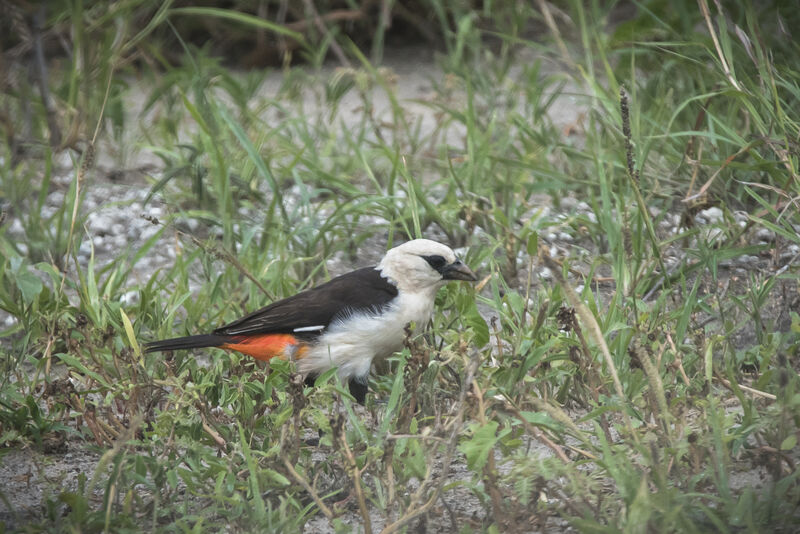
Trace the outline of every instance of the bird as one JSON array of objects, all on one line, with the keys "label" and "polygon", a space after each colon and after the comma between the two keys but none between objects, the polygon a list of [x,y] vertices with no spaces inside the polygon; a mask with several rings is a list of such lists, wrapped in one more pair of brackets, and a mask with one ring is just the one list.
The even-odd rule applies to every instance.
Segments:
[{"label": "bird", "polygon": [[335,367],[355,400],[363,406],[368,390],[368,379],[373,360],[387,357],[403,348],[407,325],[412,323],[418,328],[424,328],[431,321],[437,291],[450,281],[476,282],[478,277],[448,246],[429,239],[414,239],[388,250],[377,266],[361,268],[336,277],[325,283],[270,304],[239,319],[216,329],[210,334],[195,335],[145,343],[145,352],[167,351],[213,347],[241,352],[262,361],[268,361],[275,357],[296,362],[297,370],[309,385],[323,372]]}]

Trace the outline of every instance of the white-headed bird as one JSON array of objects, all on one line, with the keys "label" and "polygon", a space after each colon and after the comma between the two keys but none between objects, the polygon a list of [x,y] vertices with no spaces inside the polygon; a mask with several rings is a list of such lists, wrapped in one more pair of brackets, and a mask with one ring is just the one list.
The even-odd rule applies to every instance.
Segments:
[{"label": "white-headed bird", "polygon": [[367,390],[368,376],[374,359],[386,357],[402,349],[406,326],[410,323],[422,328],[431,320],[437,291],[451,280],[476,281],[476,276],[456,255],[451,248],[431,240],[417,238],[389,250],[377,266],[362,268],[337,277],[321,285],[276,302],[215,330],[211,334],[183,337],[147,343],[145,347],[147,352],[213,347],[238,351],[264,361],[275,357],[296,361],[298,370],[310,379],[331,368],[337,368],[339,376],[349,383],[350,392],[358,402],[363,404]]}]

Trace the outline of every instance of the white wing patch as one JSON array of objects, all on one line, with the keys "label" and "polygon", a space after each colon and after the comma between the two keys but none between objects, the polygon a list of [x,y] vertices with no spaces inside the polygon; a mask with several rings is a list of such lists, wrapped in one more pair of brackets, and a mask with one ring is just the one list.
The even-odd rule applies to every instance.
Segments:
[{"label": "white wing patch", "polygon": [[323,325],[317,325],[313,326],[301,327],[293,329],[293,333],[310,332],[321,331],[326,327]]}]

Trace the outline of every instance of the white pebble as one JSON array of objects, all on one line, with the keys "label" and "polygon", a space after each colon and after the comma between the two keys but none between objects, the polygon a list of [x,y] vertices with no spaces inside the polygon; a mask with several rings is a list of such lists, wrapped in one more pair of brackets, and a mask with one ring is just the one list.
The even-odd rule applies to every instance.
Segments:
[{"label": "white pebble", "polygon": [[578,202],[576,198],[568,196],[561,199],[560,202],[562,208],[566,211],[571,211],[578,207]]},{"label": "white pebble", "polygon": [[721,222],[723,219],[723,212],[720,208],[716,207],[711,207],[707,209],[700,211],[695,218],[699,223],[715,224]]},{"label": "white pebble", "polygon": [[758,264],[759,260],[758,256],[750,255],[743,255],[736,258],[736,262],[742,265],[753,265]]},{"label": "white pebble", "polygon": [[763,242],[770,243],[775,240],[775,233],[771,230],[767,228],[759,228],[755,233],[755,237],[758,241]]},{"label": "white pebble", "polygon": [[107,232],[112,228],[113,222],[110,216],[103,214],[99,214],[95,212],[89,214],[88,221],[88,225],[90,229],[102,232]]},{"label": "white pebble", "polygon": [[149,225],[143,229],[140,233],[139,238],[144,241],[151,237],[159,231],[159,227],[153,225]]},{"label": "white pebble", "polygon": [[20,234],[24,233],[24,228],[20,220],[15,217],[12,221],[8,231],[12,234]]}]

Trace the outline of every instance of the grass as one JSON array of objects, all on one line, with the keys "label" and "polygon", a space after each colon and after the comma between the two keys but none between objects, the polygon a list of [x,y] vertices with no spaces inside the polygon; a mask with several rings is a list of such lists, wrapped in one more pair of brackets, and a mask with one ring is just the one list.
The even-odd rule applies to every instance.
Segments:
[{"label": "grass", "polygon": [[[48,62],[48,97],[59,114],[49,117],[42,93],[25,75],[5,81],[0,174],[5,222],[0,228],[0,308],[4,311],[0,350],[0,444],[4,458],[24,450],[43,474],[66,448],[90,459],[74,485],[29,474],[44,483],[41,504],[5,514],[6,528],[22,531],[298,531],[313,524],[337,531],[525,531],[569,525],[582,532],[793,530],[797,529],[798,343],[797,287],[800,102],[797,44],[785,34],[799,22],[783,5],[631,4],[545,4],[556,25],[522,2],[471,11],[427,1],[443,42],[430,97],[413,103],[430,109],[436,125],[424,126],[397,94],[393,73],[372,60],[387,56],[382,29],[365,55],[338,29],[298,37],[292,53],[308,62],[304,67],[284,65],[277,88],[267,70],[235,71],[189,39],[195,24],[214,19],[222,31],[276,31],[234,11],[163,7],[132,0],[105,5],[60,4],[47,13],[42,39],[66,30],[68,54]],[[357,408],[331,372],[306,389],[285,361],[262,366],[241,355],[218,352],[141,354],[141,341],[203,331],[381,255],[385,246],[423,235],[465,247],[465,260],[487,278],[476,291],[460,286],[442,290],[432,333],[415,339],[390,364],[391,372],[374,376],[366,411]],[[152,213],[128,247],[100,249],[88,220],[114,207]],[[130,186],[148,193],[97,203],[110,191],[107,168],[134,168],[145,155],[155,162]],[[321,65],[333,43],[351,65],[334,71]],[[576,98],[581,111],[566,125],[557,120],[565,98]],[[627,112],[619,105],[622,86],[627,90]],[[17,497],[0,489],[3,502]]]}]

